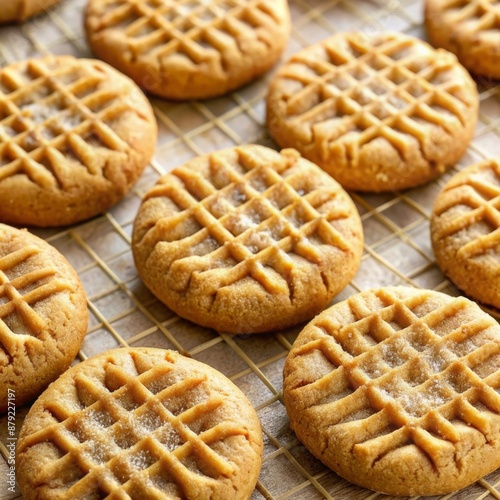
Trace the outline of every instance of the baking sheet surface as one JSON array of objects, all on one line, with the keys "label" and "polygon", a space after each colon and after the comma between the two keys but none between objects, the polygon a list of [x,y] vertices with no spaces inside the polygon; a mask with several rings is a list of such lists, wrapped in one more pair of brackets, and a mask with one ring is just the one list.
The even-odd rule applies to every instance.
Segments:
[{"label": "baking sheet surface", "polygon": [[[134,267],[130,244],[132,224],[142,196],[163,173],[199,154],[244,143],[273,144],[264,128],[265,112],[264,98],[272,72],[262,79],[229,96],[205,102],[175,103],[151,99],[159,125],[157,151],[154,159],[130,194],[105,215],[71,228],[32,231],[47,240],[64,254],[79,273],[89,298],[90,323],[87,336],[76,362],[113,347],[126,346],[144,346],[176,349],[220,370],[241,388],[255,407],[262,422],[265,439],[263,468],[252,499],[380,499],[388,497],[359,488],[341,479],[310,455],[290,431],[281,393],[283,361],[300,328],[271,335],[230,337],[194,325],[176,316],[154,298],[141,282]],[[435,266],[429,239],[429,215],[434,198],[448,178],[462,168],[483,158],[500,155],[500,87],[483,80],[479,85],[481,99],[480,118],[473,143],[458,165],[438,180],[426,186],[397,194],[353,196],[362,217],[365,234],[365,249],[360,270],[354,280],[334,301],[339,301],[359,291],[386,285],[402,284],[435,289],[455,295],[459,294]],[[301,48],[336,32],[356,29],[369,33],[387,29],[401,31],[424,38],[422,26],[422,0],[290,0],[294,28],[283,61]],[[0,65],[50,53],[92,57],[83,30],[83,10],[87,0],[63,0],[59,6],[21,26],[0,26]],[[0,418],[0,500],[21,498],[19,490],[8,492],[9,427],[6,416]],[[469,499],[500,498],[500,472],[494,472],[467,489],[442,498]],[[17,408],[15,431],[19,431],[27,408]]]}]

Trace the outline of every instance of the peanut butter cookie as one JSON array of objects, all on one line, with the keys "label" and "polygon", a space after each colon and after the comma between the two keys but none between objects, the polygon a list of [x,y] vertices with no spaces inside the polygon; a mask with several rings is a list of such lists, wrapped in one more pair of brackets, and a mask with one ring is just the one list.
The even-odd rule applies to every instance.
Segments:
[{"label": "peanut butter cookie", "polygon": [[298,437],[313,454],[340,475],[354,483],[385,494],[408,496],[446,494],[469,485],[500,466],[500,325],[474,303],[463,297],[454,298],[438,292],[400,287],[389,287],[357,294],[320,314],[300,333],[286,361],[284,369],[284,398],[291,425]]},{"label": "peanut butter cookie", "polygon": [[70,56],[52,56],[12,64],[0,70],[0,221],[19,225],[56,226],[72,224],[100,214],[115,204],[128,192],[150,160],[155,147],[157,126],[150,104],[140,90],[132,81],[101,61],[75,58]]},{"label": "peanut butter cookie", "polygon": [[206,365],[173,352],[156,349],[116,349],[89,359],[73,367],[59,378],[34,404],[24,422],[17,446],[17,477],[24,499],[71,500],[78,498],[184,499],[247,500],[253,491],[260,471],[262,450],[262,431],[255,411],[241,391],[223,375]]},{"label": "peanut butter cookie", "polygon": [[500,309],[500,228],[500,164],[498,159],[490,159],[466,168],[452,178],[445,186],[435,201],[431,221],[431,234],[433,248],[439,267],[460,290],[469,297],[482,303]]},{"label": "peanut butter cookie", "polygon": [[440,175],[461,157],[473,136],[478,114],[478,95],[475,83],[451,53],[433,48],[420,40],[400,33],[381,33],[370,37],[360,33],[341,33],[300,51],[280,69],[271,84],[267,99],[267,122],[272,135],[280,147],[295,147],[304,156],[322,167],[347,189],[376,192],[401,190],[423,184]]},{"label": "peanut butter cookie", "polygon": [[225,94],[257,78],[274,65],[284,49],[288,40],[290,25],[288,4],[286,0],[210,0],[178,0],[174,2],[167,0],[89,0],[86,16],[86,28],[89,42],[96,55],[129,76],[142,88],[157,95],[170,99],[182,100],[191,99],[204,99]]},{"label": "peanut butter cookie", "polygon": [[487,0],[463,0],[458,2],[454,0],[426,0],[425,13],[425,20],[428,38],[434,46],[446,49],[456,54],[462,64],[474,74],[489,78],[500,79],[500,5],[497,1]]},{"label": "peanut butter cookie", "polygon": [[146,195],[135,221],[132,247],[137,268],[144,282],[158,298],[179,315],[201,325],[231,333],[257,333],[281,329],[309,319],[323,309],[333,297],[347,285],[358,269],[363,246],[363,234],[359,215],[352,201],[339,184],[315,165],[304,159],[294,150],[286,150],[280,153],[262,146],[248,145],[222,151],[196,158],[163,177]]},{"label": "peanut butter cookie", "polygon": [[9,392],[14,392],[16,405],[21,405],[37,396],[55,379],[67,369],[77,354],[87,330],[88,315],[85,292],[76,273],[64,257],[49,244],[24,230],[19,230],[0,223],[0,411],[6,411]]}]

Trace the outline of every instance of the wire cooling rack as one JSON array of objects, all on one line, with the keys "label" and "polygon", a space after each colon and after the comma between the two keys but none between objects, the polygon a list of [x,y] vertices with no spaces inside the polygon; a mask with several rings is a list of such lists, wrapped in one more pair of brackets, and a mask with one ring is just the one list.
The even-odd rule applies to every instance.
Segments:
[{"label": "wire cooling rack", "polygon": [[[89,330],[76,362],[108,349],[121,346],[145,346],[175,349],[217,368],[242,389],[256,409],[262,423],[265,442],[262,472],[252,499],[380,499],[388,497],[357,487],[339,478],[308,453],[290,430],[281,393],[283,363],[300,327],[271,335],[233,337],[196,326],[176,316],[154,298],[141,282],[134,267],[130,244],[132,225],[142,196],[164,172],[199,154],[244,143],[273,144],[265,129],[265,94],[272,72],[262,79],[229,96],[205,102],[175,103],[152,99],[159,126],[159,135],[155,158],[130,194],[105,215],[71,228],[34,231],[61,251],[78,272],[87,292],[90,315]],[[473,144],[456,167],[432,184],[398,194],[353,196],[362,217],[365,235],[365,247],[361,267],[355,279],[334,301],[339,301],[358,291],[386,285],[403,284],[440,290],[454,295],[458,293],[436,267],[429,239],[429,215],[434,198],[449,177],[462,168],[485,157],[500,155],[500,87],[488,82],[479,82],[481,102],[479,123]],[[424,38],[421,0],[289,0],[294,24],[285,59],[301,48],[336,32],[356,29],[370,33],[387,29],[401,31]],[[63,0],[59,6],[23,25],[0,27],[0,65],[51,53],[90,57],[91,53],[84,35],[82,18],[86,0]],[[494,472],[463,491],[442,498],[467,499],[500,499],[500,472]],[[22,498],[19,491],[8,491],[8,423],[5,415],[0,421],[0,499]],[[20,430],[27,408],[17,408],[16,432]]]}]

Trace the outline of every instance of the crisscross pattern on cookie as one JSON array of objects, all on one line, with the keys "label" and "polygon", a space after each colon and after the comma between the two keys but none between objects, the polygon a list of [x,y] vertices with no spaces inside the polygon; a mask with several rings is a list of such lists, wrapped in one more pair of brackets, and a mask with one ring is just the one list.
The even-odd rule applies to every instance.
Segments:
[{"label": "crisscross pattern on cookie", "polygon": [[482,433],[487,443],[497,438],[491,435],[490,418],[500,415],[500,364],[500,331],[494,319],[479,310],[473,303],[462,298],[445,300],[436,298],[433,292],[422,291],[405,296],[384,289],[352,297],[328,316],[323,316],[315,322],[313,335],[293,353],[294,357],[310,357],[314,362],[314,373],[324,372],[314,380],[294,389],[298,394],[307,390],[308,414],[316,413],[322,424],[333,432],[349,433],[355,442],[352,452],[372,464],[393,451],[408,444],[415,444],[438,468],[444,465],[443,460],[460,460],[460,452],[454,453],[453,446],[460,438],[460,426],[470,426]]},{"label": "crisscross pattern on cookie", "polygon": [[351,243],[337,226],[353,216],[353,210],[345,193],[335,182],[328,178],[313,165],[301,159],[296,152],[290,151],[281,154],[256,153],[256,148],[237,148],[237,158],[223,153],[213,153],[209,159],[208,173],[202,173],[195,168],[181,167],[164,177],[147,195],[145,199],[166,197],[175,207],[171,214],[159,219],[143,237],[141,243],[152,249],[160,242],[163,246],[170,271],[175,277],[174,289],[184,291],[204,281],[204,293],[214,296],[221,287],[228,286],[246,278],[253,278],[270,294],[285,293],[293,297],[293,288],[290,284],[290,271],[294,264],[290,255],[295,254],[311,267],[322,263],[325,247],[335,248],[342,252],[347,251]]},{"label": "crisscross pattern on cookie", "polygon": [[458,233],[462,236],[454,240],[461,243],[457,249],[457,256],[461,258],[479,257],[488,253],[497,251],[500,244],[500,162],[496,159],[483,161],[478,167],[462,173],[448,184],[440,197],[440,201],[436,206],[435,216],[447,220],[446,224],[436,225],[435,241],[442,241]]},{"label": "crisscross pattern on cookie", "polygon": [[500,2],[497,0],[448,0],[442,3],[440,9],[446,12],[449,21],[460,30],[460,26],[466,29],[469,35],[475,33],[487,30],[500,30]]},{"label": "crisscross pattern on cookie", "polygon": [[45,300],[61,292],[74,288],[68,280],[56,276],[57,270],[51,265],[38,266],[27,273],[25,269],[31,258],[39,254],[40,249],[33,245],[28,245],[21,249],[0,257],[0,366],[10,363],[20,344],[28,344],[46,340],[50,334],[47,330],[46,319],[36,311],[36,304]]},{"label": "crisscross pattern on cookie", "polygon": [[151,57],[160,61],[185,59],[195,65],[208,61],[219,60],[222,54],[228,51],[236,57],[243,49],[234,41],[240,37],[252,37],[267,45],[272,45],[272,30],[282,22],[276,6],[263,0],[180,0],[176,1],[162,0],[143,1],[139,0],[107,0],[105,13],[99,25],[99,31],[118,27],[126,40],[128,48],[134,57]]},{"label": "crisscross pattern on cookie", "polygon": [[97,493],[102,498],[162,498],[188,496],[189,489],[199,492],[213,487],[221,477],[230,477],[234,472],[234,465],[228,456],[232,452],[222,444],[227,438],[246,435],[245,423],[238,424],[224,420],[225,395],[214,389],[216,381],[207,381],[208,375],[183,368],[182,372],[176,367],[175,360],[167,355],[162,363],[154,363],[145,355],[134,353],[104,363],[104,376],[91,371],[79,373],[74,377],[75,397],[48,403],[45,409],[57,422],[23,438],[19,453],[40,443],[49,442],[56,446],[60,456],[44,467],[37,479],[37,484],[47,484],[56,479],[64,484],[61,498],[82,498]]},{"label": "crisscross pattern on cookie", "polygon": [[[416,143],[425,157],[429,156],[433,141],[432,132],[437,125],[452,136],[465,127],[470,115],[470,104],[465,91],[465,71],[457,65],[454,55],[436,51],[416,39],[399,34],[384,34],[370,38],[357,34],[341,34],[330,38],[321,45],[300,52],[282,69],[277,78],[284,84],[277,88],[286,104],[280,117],[301,134],[300,141],[306,144],[317,142],[329,145],[339,141],[345,145],[347,158],[356,165],[361,146],[379,138],[386,140],[404,157]],[[329,148],[325,147],[322,154],[328,155]]]},{"label": "crisscross pattern on cookie", "polygon": [[131,148],[115,125],[129,112],[138,113],[130,98],[131,86],[117,81],[112,85],[104,71],[99,67],[100,63],[74,59],[70,57],[56,57],[30,61],[5,67],[0,72],[0,182],[10,177],[20,174],[26,175],[32,182],[43,188],[64,190],[68,185],[74,185],[76,179],[83,173],[89,173],[93,176],[107,177],[106,165],[113,155],[121,155],[125,161]]}]

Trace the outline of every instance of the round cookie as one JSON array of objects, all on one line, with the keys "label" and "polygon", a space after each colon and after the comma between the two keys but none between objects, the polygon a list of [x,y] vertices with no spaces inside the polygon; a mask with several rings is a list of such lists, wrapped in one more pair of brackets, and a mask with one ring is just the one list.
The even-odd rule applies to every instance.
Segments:
[{"label": "round cookie", "polygon": [[500,325],[474,303],[462,297],[454,298],[438,292],[400,287],[389,287],[357,294],[321,313],[301,332],[287,358],[284,369],[284,399],[293,430],[312,454],[349,481],[384,494],[408,496],[445,494],[468,485],[500,467],[500,364]]},{"label": "round cookie", "polygon": [[431,218],[431,240],[437,263],[445,275],[467,296],[486,305],[500,309],[500,284],[498,279],[500,272],[500,164],[498,159],[489,159],[466,168],[451,178],[439,194],[435,201]]},{"label": "round cookie", "polygon": [[157,125],[149,102],[134,83],[103,62],[66,56],[34,59],[10,65],[0,69],[0,201],[0,221],[19,225],[58,226],[71,224],[90,218],[110,208],[126,194],[139,177],[152,156],[156,141]]},{"label": "round cookie", "polygon": [[16,406],[21,405],[37,396],[55,379],[67,369],[77,354],[87,330],[88,314],[85,293],[76,273],[64,257],[54,248],[46,242],[24,230],[19,230],[0,223],[0,412],[7,411],[9,396],[13,394]]},{"label": "round cookie", "polygon": [[500,79],[500,3],[489,0],[469,0],[458,2],[451,0],[426,0],[425,9],[425,21],[428,39],[434,46],[443,48],[455,53],[463,65],[474,74],[495,79]]},{"label": "round cookie", "polygon": [[146,194],[135,221],[132,245],[136,266],[143,281],[158,298],[179,315],[201,325],[231,333],[259,333],[282,329],[309,319],[323,309],[331,299],[347,285],[358,269],[363,246],[363,234],[359,215],[351,199],[335,181],[315,165],[304,159],[294,150],[286,150],[280,153],[262,146],[248,145],[222,151],[196,158],[161,178],[155,187]]},{"label": "round cookie", "polygon": [[60,1],[61,0],[4,0],[0,10],[0,23],[20,22],[25,20],[48,9]]},{"label": "round cookie", "polygon": [[453,55],[443,50],[436,50],[422,41],[404,34],[385,32],[370,37],[361,33],[346,33],[338,34],[300,51],[283,66],[272,81],[267,98],[267,123],[273,137],[281,147],[295,147],[304,156],[320,166],[348,189],[374,192],[395,191],[423,184],[440,175],[460,158],[472,138],[478,114],[478,95],[475,83]]},{"label": "round cookie", "polygon": [[261,468],[262,433],[256,413],[242,392],[221,373],[202,363],[165,350],[138,348],[134,349],[116,349],[89,359],[75,366],[64,374],[36,401],[24,422],[17,445],[16,474],[23,497],[27,500],[39,499],[110,498],[150,499],[155,498],[224,499],[247,500],[253,491]]},{"label": "round cookie", "polygon": [[89,0],[86,16],[86,27],[89,43],[95,54],[129,76],[142,88],[161,97],[177,100],[205,99],[225,94],[242,86],[259,77],[274,65],[283,51],[288,40],[290,28],[290,16],[287,0],[213,0],[173,1],[167,0],[124,0],[118,3],[114,0]]}]

